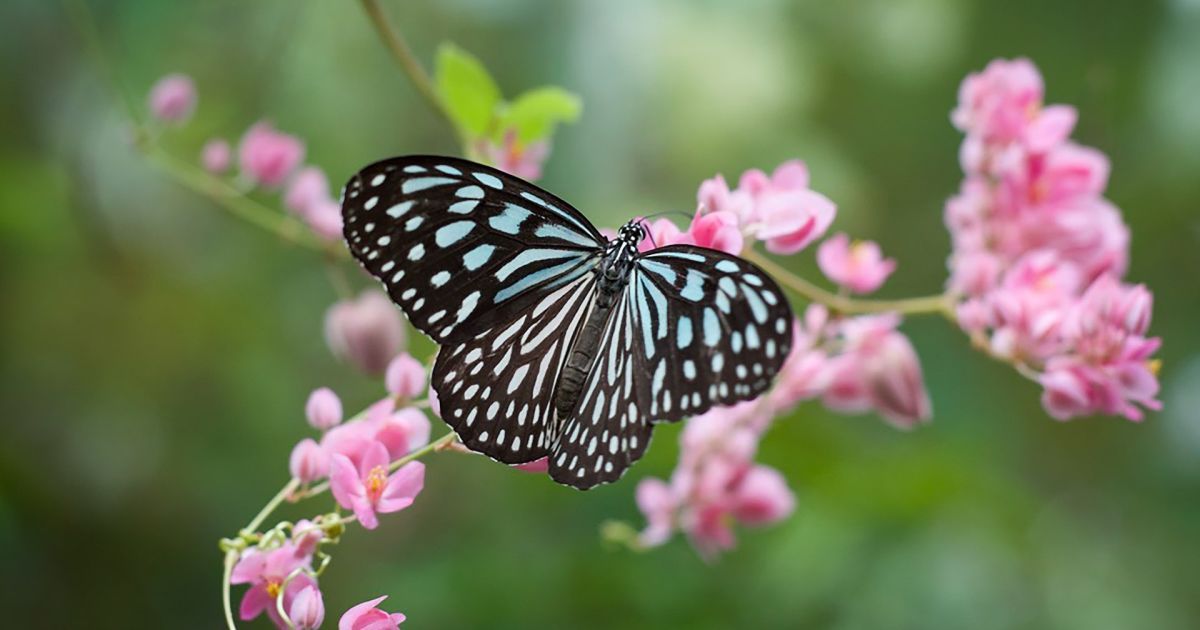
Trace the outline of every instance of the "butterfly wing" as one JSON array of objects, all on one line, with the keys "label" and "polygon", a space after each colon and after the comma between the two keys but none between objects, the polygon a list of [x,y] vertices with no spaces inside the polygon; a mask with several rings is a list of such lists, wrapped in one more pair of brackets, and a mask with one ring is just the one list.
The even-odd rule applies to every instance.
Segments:
[{"label": "butterfly wing", "polygon": [[755,398],[767,390],[791,349],[793,314],[783,292],[771,277],[752,263],[719,251],[678,244],[650,251],[639,257],[630,281],[630,290],[637,312],[635,337],[640,341],[640,351],[634,358],[647,377],[639,380],[639,400],[648,407],[647,413],[655,422],[674,421],[706,412],[714,406],[728,405]]},{"label": "butterfly wing", "polygon": [[512,321],[557,290],[590,273],[596,267],[605,239],[577,210],[548,192],[495,169],[464,160],[430,156],[406,156],[380,161],[363,169],[349,180],[343,193],[344,234],[352,254],[374,276],[382,282],[393,300],[402,307],[414,326],[440,344],[463,342],[483,331]]},{"label": "butterfly wing", "polygon": [[509,464],[528,462],[547,455],[553,430],[554,388],[567,357],[592,306],[595,289],[595,278],[589,273],[554,291],[512,321],[483,332],[461,343],[452,343],[440,349],[433,372],[432,382],[438,396],[441,415],[468,448]]},{"label": "butterfly wing", "polygon": [[594,363],[573,415],[565,421],[550,454],[550,472],[555,480],[582,488],[617,480],[647,449],[653,422],[673,421],[706,412],[713,407],[753,399],[767,390],[791,348],[792,311],[777,283],[753,264],[721,252],[692,246],[676,245],[654,250],[638,257],[629,281],[608,320]]}]

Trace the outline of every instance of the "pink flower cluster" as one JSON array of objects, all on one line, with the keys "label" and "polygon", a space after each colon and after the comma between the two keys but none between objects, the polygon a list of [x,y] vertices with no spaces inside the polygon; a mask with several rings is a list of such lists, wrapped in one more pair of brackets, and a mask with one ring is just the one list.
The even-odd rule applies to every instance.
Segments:
[{"label": "pink flower cluster", "polygon": [[341,300],[330,306],[325,315],[324,330],[327,344],[336,357],[351,364],[365,373],[375,375],[382,374],[404,346],[406,334],[400,311],[382,291],[375,289],[368,289],[359,294],[356,298]]},{"label": "pink flower cluster", "polygon": [[669,482],[653,478],[644,479],[637,488],[637,502],[649,524],[639,539],[644,546],[662,545],[676,529],[684,532],[702,557],[712,560],[718,552],[732,548],[735,541],[731,525],[735,521],[745,525],[762,525],[778,522],[794,510],[795,498],[778,470],[752,462],[758,443],[771,418],[760,402],[746,402],[733,407],[717,408],[689,420],[682,433],[680,461]]},{"label": "pink flower cluster", "polygon": [[958,323],[996,355],[1039,371],[1045,409],[1054,417],[1062,420],[1095,413],[1118,414],[1139,421],[1143,408],[1158,409],[1156,363],[1149,359],[1160,343],[1147,335],[1153,296],[1142,286],[1122,283],[1129,257],[1129,233],[1118,209],[1103,196],[1110,170],[1108,159],[1099,151],[1069,141],[1077,116],[1074,108],[1062,105],[1045,106],[1042,77],[1030,61],[994,60],[983,72],[966,77],[951,121],[966,134],[959,157],[966,176],[959,193],[946,203],[945,220],[953,240],[948,288],[959,297]]},{"label": "pink flower cluster", "polygon": [[339,505],[352,511],[364,528],[373,529],[378,525],[377,514],[396,512],[409,506],[423,487],[424,465],[415,461],[407,463],[389,475],[388,470],[390,464],[428,443],[431,425],[425,414],[413,407],[396,408],[396,398],[406,399],[423,387],[424,371],[409,355],[401,354],[394,360],[392,372],[401,373],[397,381],[406,388],[403,392],[391,391],[387,397],[372,405],[362,419],[342,424],[341,419],[341,404],[335,393],[326,388],[315,390],[310,396],[305,410],[309,424],[323,432],[320,441],[305,437],[294,448],[288,465],[293,477],[307,484],[329,477],[332,494]]},{"label": "pink flower cluster", "polygon": [[[316,166],[302,167],[306,150],[303,141],[296,136],[278,131],[267,121],[260,121],[251,126],[243,135],[238,145],[236,155],[241,178],[247,184],[271,190],[283,189],[283,204],[306,223],[318,237],[331,241],[342,237],[341,205],[331,194],[327,176]],[[184,74],[170,74],[159,80],[152,88],[147,98],[152,116],[164,122],[180,125],[188,120],[196,107],[197,93],[193,80]],[[232,166],[234,153],[228,141],[221,138],[214,138],[205,143],[199,160],[206,171],[217,175],[226,173]]]},{"label": "pink flower cluster", "polygon": [[[320,524],[302,519],[293,529],[293,536],[268,549],[253,548],[244,552],[234,567],[230,579],[231,584],[249,584],[239,606],[239,618],[246,622],[252,620],[265,612],[274,625],[282,630],[315,630],[321,627],[325,617],[325,604],[312,567],[316,543],[324,534]],[[394,630],[406,619],[403,614],[385,612],[377,607],[387,596],[361,603],[348,609],[339,620],[339,630]],[[287,616],[287,621],[280,615],[276,601],[282,598],[282,607]]]},{"label": "pink flower cluster", "polygon": [[698,192],[698,209],[687,230],[682,232],[669,220],[661,219],[652,223],[642,250],[673,244],[691,244],[736,254],[760,240],[770,252],[785,254],[797,253],[823,235],[836,216],[836,206],[827,198],[809,188],[809,173],[804,163],[795,159],[781,165],[770,175],[756,168],[742,173],[737,189],[730,189],[723,176],[718,175],[702,183]]}]

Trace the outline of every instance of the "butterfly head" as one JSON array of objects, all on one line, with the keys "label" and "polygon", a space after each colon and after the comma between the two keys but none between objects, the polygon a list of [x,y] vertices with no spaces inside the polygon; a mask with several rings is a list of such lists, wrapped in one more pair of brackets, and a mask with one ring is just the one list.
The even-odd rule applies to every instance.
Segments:
[{"label": "butterfly head", "polygon": [[616,239],[626,244],[635,250],[645,237],[647,233],[640,220],[633,220],[623,225],[618,231]]}]

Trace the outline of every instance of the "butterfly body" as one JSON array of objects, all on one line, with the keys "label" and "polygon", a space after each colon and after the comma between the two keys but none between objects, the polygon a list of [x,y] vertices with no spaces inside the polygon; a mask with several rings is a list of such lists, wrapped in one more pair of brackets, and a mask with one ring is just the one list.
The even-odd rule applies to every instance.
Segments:
[{"label": "butterfly body", "polygon": [[778,285],[754,265],[729,254],[682,244],[638,252],[646,232],[638,221],[628,222],[610,242],[577,210],[545,190],[486,166],[446,156],[405,156],[371,164],[350,179],[343,193],[344,232],[352,255],[380,281],[416,327],[440,345],[430,382],[439,399],[440,413],[465,446],[509,465],[548,457],[551,478],[581,489],[616,480],[647,449],[654,423],[672,421],[756,397],[768,388],[792,345],[792,312]]},{"label": "butterfly body", "polygon": [[613,307],[628,283],[633,267],[633,262],[638,250],[638,245],[644,237],[646,231],[635,221],[630,221],[618,231],[618,237],[608,243],[604,256],[595,271],[597,285],[595,302],[579,337],[573,346],[554,395],[557,418],[568,417],[576,405],[581,388],[594,362],[603,332]]}]

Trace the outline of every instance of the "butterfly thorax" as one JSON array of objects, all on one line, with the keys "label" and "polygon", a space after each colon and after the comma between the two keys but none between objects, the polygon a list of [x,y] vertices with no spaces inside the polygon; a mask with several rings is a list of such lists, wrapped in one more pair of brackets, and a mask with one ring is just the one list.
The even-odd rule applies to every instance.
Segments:
[{"label": "butterfly thorax", "polygon": [[637,221],[631,221],[619,229],[617,237],[607,243],[600,265],[596,270],[597,291],[594,306],[573,346],[556,388],[554,400],[558,427],[570,415],[577,403],[582,386],[594,363],[602,333],[614,305],[628,282],[638,250],[638,245],[644,237],[645,231]]}]

